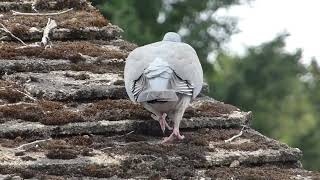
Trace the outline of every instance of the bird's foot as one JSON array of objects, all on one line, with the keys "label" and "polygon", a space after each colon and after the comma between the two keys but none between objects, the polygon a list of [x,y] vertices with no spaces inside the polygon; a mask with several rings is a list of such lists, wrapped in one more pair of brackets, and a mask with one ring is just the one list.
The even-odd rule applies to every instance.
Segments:
[{"label": "bird's foot", "polygon": [[170,126],[169,125],[166,121],[166,125],[165,123],[167,129],[171,131],[172,130],[174,129]]},{"label": "bird's foot", "polygon": [[178,128],[174,128],[172,134],[168,137],[164,138],[164,141],[163,139],[162,144],[165,143],[171,142],[175,140],[175,139],[182,140],[185,138],[182,134],[181,136]]},{"label": "bird's foot", "polygon": [[165,128],[169,129],[170,130],[174,129],[171,127],[170,126],[167,122],[166,119],[167,115],[168,114],[164,113],[160,116],[162,117],[155,116],[157,115],[152,114],[151,117],[156,120],[159,121],[161,129],[163,132],[164,134],[165,132]]},{"label": "bird's foot", "polygon": [[159,120],[160,125],[161,129],[163,132],[164,134],[165,132],[165,128],[169,129],[170,130],[174,129],[173,128],[169,126],[169,125],[166,120],[167,114],[165,113],[163,113]]}]

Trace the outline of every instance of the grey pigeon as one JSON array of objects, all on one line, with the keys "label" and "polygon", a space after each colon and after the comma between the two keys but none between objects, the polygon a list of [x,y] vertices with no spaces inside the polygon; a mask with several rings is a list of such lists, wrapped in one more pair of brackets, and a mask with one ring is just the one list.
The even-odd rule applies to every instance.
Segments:
[{"label": "grey pigeon", "polygon": [[200,93],[203,81],[203,71],[195,50],[188,44],[182,42],[180,37],[177,33],[167,32],[162,41],[146,45],[138,48],[131,52],[127,58],[124,73],[125,85],[127,93],[131,100],[142,104],[146,109],[152,113],[151,117],[159,122],[163,133],[167,127],[171,131],[172,129],[168,124],[165,119],[167,115],[173,120],[174,125],[172,134],[167,138],[164,139],[163,143],[171,141],[177,138],[183,140],[184,136],[180,135],[179,128],[180,122],[186,109],[191,101]]}]

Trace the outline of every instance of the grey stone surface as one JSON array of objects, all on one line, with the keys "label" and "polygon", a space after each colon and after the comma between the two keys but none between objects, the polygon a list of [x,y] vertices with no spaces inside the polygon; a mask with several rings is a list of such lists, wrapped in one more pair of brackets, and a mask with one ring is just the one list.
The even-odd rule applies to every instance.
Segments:
[{"label": "grey stone surface", "polygon": [[[0,137],[16,137],[20,135],[25,136],[29,134],[49,136],[62,135],[92,134],[110,134],[115,133],[115,134],[133,131],[144,132],[148,134],[161,134],[158,123],[150,118],[150,120],[132,120],[110,121],[86,122],[74,123],[70,123],[65,125],[55,126],[50,126],[44,125],[38,122],[30,122],[15,120],[10,121],[0,124],[0,129],[3,129],[0,132]],[[243,125],[247,125],[251,117],[251,113],[241,113],[235,112],[238,118],[229,118],[233,116],[232,114],[228,116],[224,117],[195,117],[187,119],[185,117],[181,122],[181,129],[188,129],[211,128],[218,128],[239,127]]]},{"label": "grey stone surface", "polygon": [[69,60],[56,60],[36,59],[31,59],[25,60],[27,59],[22,59],[18,60],[0,60],[0,74],[10,74],[16,72],[47,72],[53,70],[69,70],[71,69],[71,65]]},{"label": "grey stone surface", "polygon": [[[75,39],[80,40],[110,40],[119,38],[122,31],[123,30],[118,27],[110,24],[109,25],[101,28],[97,27],[88,27],[80,29],[72,29],[62,28],[54,29],[52,32],[51,36],[51,40],[71,40]],[[43,35],[43,33],[42,29],[34,27],[25,34],[27,35],[20,38],[21,39],[25,41],[38,41],[40,42]],[[1,31],[0,33],[0,37],[5,37],[0,40],[6,41],[10,41],[15,40],[10,36],[5,36],[7,35],[5,32]]]},{"label": "grey stone surface", "polygon": [[[143,145],[153,146],[160,143],[160,140],[155,142],[152,138],[148,140],[148,138],[143,142],[123,142],[116,138],[122,136],[110,136],[109,140],[114,146],[103,148],[93,150],[94,156],[85,156],[79,155],[75,158],[67,160],[59,159],[48,159],[45,154],[47,152],[40,149],[35,151],[29,150],[25,151],[24,157],[32,157],[34,161],[25,161],[19,156],[15,156],[16,149],[2,147],[0,155],[0,169],[5,169],[9,171],[13,169],[17,172],[35,171],[44,172],[53,175],[59,175],[61,176],[67,174],[74,176],[85,176],[88,171],[88,168],[94,168],[102,169],[106,173],[112,173],[108,176],[114,176],[120,173],[112,168],[125,170],[127,168],[126,163],[133,161],[136,167],[142,166],[148,171],[157,170],[158,167],[165,159],[168,164],[174,164],[177,162],[182,162],[190,156],[183,153],[179,155],[173,155],[169,153],[164,157],[156,153],[152,154],[132,154],[131,150],[116,153],[112,153],[104,150],[107,149],[107,150],[119,147],[125,148]],[[271,164],[296,162],[300,159],[302,154],[300,150],[295,148],[290,148],[287,146],[283,146],[277,142],[279,149],[265,149],[251,150],[221,149],[214,146],[211,146],[206,150],[197,155],[204,158],[196,158],[192,159],[192,162],[185,161],[185,163],[192,163],[197,170],[203,169],[208,170],[215,167],[228,167],[235,163],[233,162],[238,162],[237,167],[245,165],[259,165],[267,163]],[[247,143],[244,138],[240,138],[240,139],[231,143],[235,143],[239,145]],[[260,142],[264,142],[268,139],[264,136],[257,133],[255,136],[260,136]],[[223,143],[223,141],[213,141],[210,143]],[[166,147],[170,148],[170,145],[165,145],[158,148]],[[201,177],[208,177],[204,173]],[[256,132],[250,129],[248,132]],[[45,147],[47,145],[40,145],[41,147]],[[48,144],[53,140],[48,140]],[[131,136],[129,134],[124,136]],[[191,168],[189,171],[193,171]]]},{"label": "grey stone surface", "polygon": [[91,57],[85,61],[78,64],[73,63],[66,59],[59,59],[55,60],[53,59],[33,58],[21,57],[21,59],[6,60],[0,59],[0,74],[10,74],[18,72],[41,72],[58,71],[71,70],[73,69],[75,65],[81,65],[88,66],[92,65],[97,64],[102,67],[120,67],[124,66],[124,60],[118,59],[99,59]]},{"label": "grey stone surface", "polygon": [[235,161],[239,161],[241,165],[241,163],[246,164],[257,164],[272,163],[279,162],[279,160],[285,162],[292,162],[296,161],[300,159],[302,155],[302,153],[299,149],[295,148],[291,148],[287,149],[273,150],[269,149],[267,150],[245,151],[237,151],[229,152],[225,150],[217,150],[216,152],[212,152],[206,153],[206,159],[208,163],[211,166],[230,165]]},{"label": "grey stone surface", "polygon": [[[123,79],[121,74],[108,73],[98,74],[86,71],[70,71],[71,66],[68,60],[48,60],[39,59],[31,61],[19,60],[0,61],[0,69],[4,74],[23,69],[26,71],[36,71],[34,72],[24,72],[11,74],[3,76],[3,79],[21,84],[27,92],[29,92],[32,96],[49,100],[63,101],[70,100],[90,100],[103,98],[122,99],[128,97],[123,84]],[[106,65],[110,63],[114,65],[115,63],[121,65],[123,62],[114,62],[111,60],[105,60],[102,62]],[[207,85],[205,83],[201,96],[207,91]],[[58,69],[61,71],[51,71]],[[85,62],[89,64],[91,62]]]},{"label": "grey stone surface", "polygon": [[10,75],[2,77],[6,80],[8,80],[21,83],[28,92],[32,95],[38,98],[44,98],[50,100],[57,100],[61,101],[70,100],[86,100],[102,98],[108,98],[119,99],[127,97],[124,87],[121,85],[117,85],[114,83],[123,80],[120,74],[107,73],[103,74],[96,74],[89,72],[60,71],[51,71],[48,73],[17,73]]}]

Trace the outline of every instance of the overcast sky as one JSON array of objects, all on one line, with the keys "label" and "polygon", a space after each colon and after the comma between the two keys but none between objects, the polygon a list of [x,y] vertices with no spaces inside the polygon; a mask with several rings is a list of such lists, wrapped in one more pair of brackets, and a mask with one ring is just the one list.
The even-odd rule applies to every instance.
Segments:
[{"label": "overcast sky", "polygon": [[320,0],[254,0],[252,3],[239,6],[234,6],[228,10],[222,9],[218,11],[218,15],[226,15],[235,16],[239,18],[238,26],[241,32],[233,36],[230,43],[227,46],[231,52],[235,52],[242,55],[245,52],[246,46],[258,45],[264,42],[272,40],[276,35],[282,32],[287,32],[291,35],[287,39],[287,50],[292,51],[298,48],[303,48],[303,57],[302,61],[306,63],[310,62],[311,57],[316,57],[320,62],[320,52],[319,48],[320,34]]}]

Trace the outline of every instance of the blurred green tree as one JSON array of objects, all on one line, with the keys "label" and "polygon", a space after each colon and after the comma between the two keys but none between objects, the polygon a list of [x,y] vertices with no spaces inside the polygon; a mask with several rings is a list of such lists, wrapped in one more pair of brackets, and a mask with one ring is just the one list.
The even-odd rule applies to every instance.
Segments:
[{"label": "blurred green tree", "polygon": [[313,104],[316,112],[320,114],[320,67],[316,59],[312,59],[311,63],[308,68],[308,73],[305,77],[306,86],[309,93],[308,93],[310,100]]},{"label": "blurred green tree", "polygon": [[312,104],[313,112],[314,110],[314,115],[317,120],[316,124],[307,133],[302,136],[298,137],[294,145],[302,149],[304,154],[303,163],[306,168],[311,169],[320,170],[320,130],[319,132],[320,126],[320,71],[320,67],[318,64],[316,59],[313,59],[311,63],[308,68],[308,73],[304,77],[303,81],[305,82],[306,88],[304,94],[308,95],[309,100]]},{"label": "blurred green tree", "polygon": [[[285,101],[292,92],[302,88],[300,87],[303,83],[300,83],[298,75],[302,75],[306,69],[298,62],[301,57],[301,52],[299,51],[293,54],[285,53],[283,49],[284,47],[284,36],[279,36],[278,38],[268,43],[263,44],[258,47],[249,48],[247,54],[243,57],[234,57],[221,54],[214,63],[214,73],[209,82],[212,88],[211,95],[223,99],[227,102],[240,106],[246,110],[252,110],[252,106],[255,105],[254,110],[260,112],[270,112],[270,110],[281,108],[281,102]],[[258,121],[253,121],[263,132],[267,132],[270,129],[274,129],[277,124],[272,121],[266,121],[262,122]],[[255,114],[255,117],[260,116],[259,114]],[[261,125],[257,123],[263,123]]]},{"label": "blurred green tree", "polygon": [[[319,80],[319,69],[316,69],[316,64],[311,67],[313,73],[311,75],[307,68],[298,61],[301,59],[301,50],[291,53],[284,51],[285,44],[284,42],[286,35],[281,35],[273,40],[256,47],[249,48],[246,54],[243,57],[226,55],[221,53],[213,64],[214,74],[209,80],[211,90],[210,95],[229,103],[236,105],[247,111],[253,111],[254,117],[252,124],[254,128],[267,135],[303,149],[305,154],[304,162],[307,168],[316,169],[320,167],[320,141],[315,139],[319,134],[315,127],[320,124],[316,114],[315,104],[319,103],[319,87],[314,87],[319,84],[314,82]],[[309,89],[305,88],[307,83]],[[317,94],[317,99],[313,96]]]},{"label": "blurred green tree", "polygon": [[[145,44],[161,40],[164,34],[169,31],[180,32],[184,41],[188,43],[195,48],[203,66],[206,77],[211,77],[212,68],[210,64],[207,60],[208,53],[219,49],[222,43],[228,40],[231,35],[236,32],[236,19],[231,17],[218,17],[213,14],[220,8],[227,7],[235,4],[239,4],[241,0],[203,0],[199,1],[193,0],[123,0],[109,0],[103,1],[97,0],[93,0],[93,4],[97,6],[107,18],[125,30],[123,34],[124,38],[139,45]],[[243,3],[251,0],[242,0]]]}]

